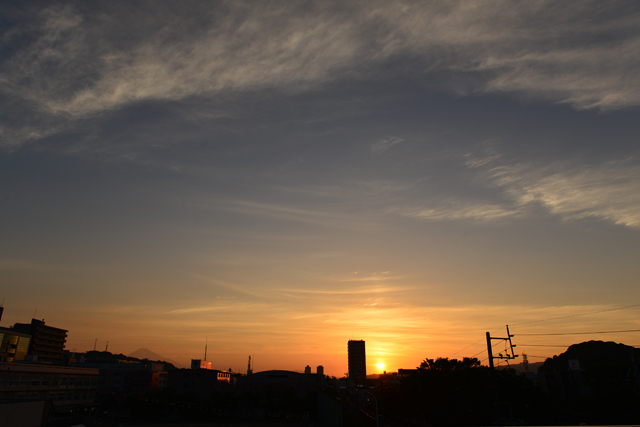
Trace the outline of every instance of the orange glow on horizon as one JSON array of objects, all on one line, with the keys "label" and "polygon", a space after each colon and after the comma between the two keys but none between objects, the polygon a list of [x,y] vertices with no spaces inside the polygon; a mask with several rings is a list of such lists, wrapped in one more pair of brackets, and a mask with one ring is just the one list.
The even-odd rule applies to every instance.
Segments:
[{"label": "orange glow on horizon", "polygon": [[[348,372],[347,341],[354,338],[366,341],[368,373],[394,372],[400,369],[416,369],[424,359],[477,357],[486,365],[486,330],[499,335],[504,333],[504,325],[497,325],[491,314],[506,311],[503,306],[429,307],[397,308],[407,303],[401,301],[396,304],[378,305],[374,312],[370,307],[317,307],[318,312],[300,313],[299,308],[275,309],[272,305],[224,301],[224,305],[214,306],[209,310],[187,311],[167,314],[171,307],[161,309],[145,307],[117,307],[106,305],[100,309],[82,311],[79,317],[94,318],[94,323],[77,321],[77,315],[69,315],[78,308],[68,307],[56,317],[47,318],[47,325],[69,329],[68,349],[83,352],[94,348],[95,336],[99,337],[98,348],[104,349],[108,337],[110,352],[128,354],[140,348],[146,348],[183,366],[190,366],[190,360],[203,357],[205,336],[215,340],[216,346],[209,345],[208,359],[216,370],[232,368],[234,372],[246,372],[248,354],[254,356],[254,372],[278,369],[301,371],[308,365],[314,370],[321,364],[326,375],[342,378]],[[583,340],[570,337],[524,337],[519,334],[545,332],[551,327],[535,323],[510,328],[518,351],[531,353],[530,362],[538,362],[564,351],[570,345]],[[591,330],[615,330],[621,323],[631,329],[633,319],[626,319],[621,312],[611,311],[601,315],[591,323],[562,321],[563,332]],[[559,308],[533,309],[519,306],[514,312],[513,323],[557,317]],[[606,306],[568,306],[560,311],[561,315],[568,316],[611,308]],[[24,307],[24,315],[19,313],[3,319],[3,323],[19,322],[32,313]],[[246,321],[258,313],[263,321]],[[367,329],[369,324],[377,324],[376,329]],[[548,349],[540,345],[556,345]],[[159,328],[164,334],[156,334]],[[625,336],[619,342],[625,343]]]}]

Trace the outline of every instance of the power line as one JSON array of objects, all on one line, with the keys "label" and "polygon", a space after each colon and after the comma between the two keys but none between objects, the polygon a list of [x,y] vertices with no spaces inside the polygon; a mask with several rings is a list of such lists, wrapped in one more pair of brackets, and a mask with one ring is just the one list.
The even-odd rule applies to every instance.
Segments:
[{"label": "power line", "polygon": [[518,343],[518,347],[551,347],[566,348],[570,347],[567,345],[544,345],[526,344]]},{"label": "power line", "polygon": [[640,328],[635,330],[628,330],[606,331],[584,332],[560,333],[518,333],[519,336],[541,336],[562,335],[583,335],[594,334],[617,333],[640,332]]},{"label": "power line", "polygon": [[486,350],[483,349],[483,350],[477,353],[470,357],[472,357],[472,358],[486,351]]},{"label": "power line", "polygon": [[[479,343],[485,341],[485,338],[481,338],[473,343],[451,354],[450,353],[450,357],[455,355]],[[495,333],[494,334],[503,329],[501,328],[500,328],[495,331],[491,333]],[[483,349],[480,353],[476,353],[478,354],[482,353]],[[472,356],[473,357],[476,355]]]},{"label": "power line", "polygon": [[[477,353],[470,357],[474,357],[486,351],[486,349],[485,349],[481,350],[481,351]],[[501,342],[502,341],[497,341],[496,343],[491,346],[491,348],[492,348],[500,344]]]},{"label": "power line", "polygon": [[481,338],[481,339],[461,349],[450,355],[451,356],[453,356],[475,345],[482,341],[484,341],[484,338]]},{"label": "power line", "polygon": [[[576,317],[592,314],[596,314],[606,312],[620,310],[629,308],[640,307],[640,304],[631,305],[627,306],[603,310],[578,314],[565,316],[546,319],[529,321],[528,322],[524,322],[512,324],[512,326],[519,325],[534,323],[542,322],[561,319]],[[518,335],[523,335],[522,333]]]},{"label": "power line", "polygon": [[453,353],[448,357],[454,356],[462,351],[463,351],[471,347],[472,347],[477,344],[481,341],[484,341],[484,338],[480,338],[480,339],[472,344],[470,344],[467,346],[463,348],[462,348],[454,353]]},{"label": "power line", "polygon": [[[520,325],[543,322],[552,320],[556,320],[576,317],[607,312],[620,310],[630,308],[640,307],[640,303],[632,305],[602,310],[572,315],[558,317],[545,319],[536,320],[512,324],[512,326]],[[469,345],[451,354],[450,357],[455,355],[469,348],[474,346],[484,340],[482,338]],[[503,328],[500,328],[493,332],[494,333],[499,332]],[[519,335],[537,335],[535,334],[516,334]],[[539,334],[542,335],[552,335],[550,334]],[[600,332],[603,333],[608,333],[606,332]],[[480,352],[475,355],[482,353]]]},{"label": "power line", "polygon": [[[543,322],[552,320],[556,320],[576,317],[583,316],[591,314],[597,314],[605,312],[615,311],[630,308],[640,307],[640,303],[632,305],[602,310],[572,315],[558,317],[545,319],[536,320],[512,324],[512,326]],[[485,339],[479,339],[479,340],[451,354],[451,356],[455,355],[479,343]],[[495,333],[503,328],[500,328],[492,333]],[[525,334],[517,334],[520,335],[527,335]]]}]

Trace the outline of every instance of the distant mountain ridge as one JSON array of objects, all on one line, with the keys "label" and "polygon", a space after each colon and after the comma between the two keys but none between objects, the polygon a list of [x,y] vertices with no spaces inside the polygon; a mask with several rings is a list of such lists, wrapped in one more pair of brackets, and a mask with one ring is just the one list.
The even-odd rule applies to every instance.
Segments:
[{"label": "distant mountain ridge", "polygon": [[147,359],[153,361],[163,361],[168,362],[172,364],[178,368],[184,368],[183,365],[168,358],[162,356],[146,348],[140,348],[130,353],[126,356],[133,357],[139,359]]}]

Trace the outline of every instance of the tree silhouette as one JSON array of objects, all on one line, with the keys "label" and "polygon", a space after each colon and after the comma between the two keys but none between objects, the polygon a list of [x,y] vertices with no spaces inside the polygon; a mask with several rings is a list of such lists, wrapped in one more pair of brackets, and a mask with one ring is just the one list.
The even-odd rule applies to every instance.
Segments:
[{"label": "tree silhouette", "polygon": [[496,404],[506,410],[507,416],[514,420],[533,419],[541,414],[541,393],[525,376],[519,376],[512,370],[494,371],[484,365],[476,358],[466,358],[461,360],[444,358],[424,359],[414,373],[402,379],[399,388],[385,395],[387,412],[396,418],[403,418],[407,424],[414,422],[426,425],[488,425],[495,421],[496,415],[502,415],[495,412]]},{"label": "tree silhouette", "polygon": [[481,362],[476,358],[465,357],[461,360],[444,358],[430,359],[425,359],[418,368],[419,369],[446,371],[457,371],[481,367]]}]

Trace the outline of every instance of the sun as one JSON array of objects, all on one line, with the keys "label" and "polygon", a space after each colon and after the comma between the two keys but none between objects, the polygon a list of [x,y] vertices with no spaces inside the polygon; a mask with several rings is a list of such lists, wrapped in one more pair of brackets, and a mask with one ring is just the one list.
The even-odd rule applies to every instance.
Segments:
[{"label": "sun", "polygon": [[384,363],[381,363],[381,362],[376,365],[378,369],[382,371],[382,369],[383,371],[385,366]]}]

